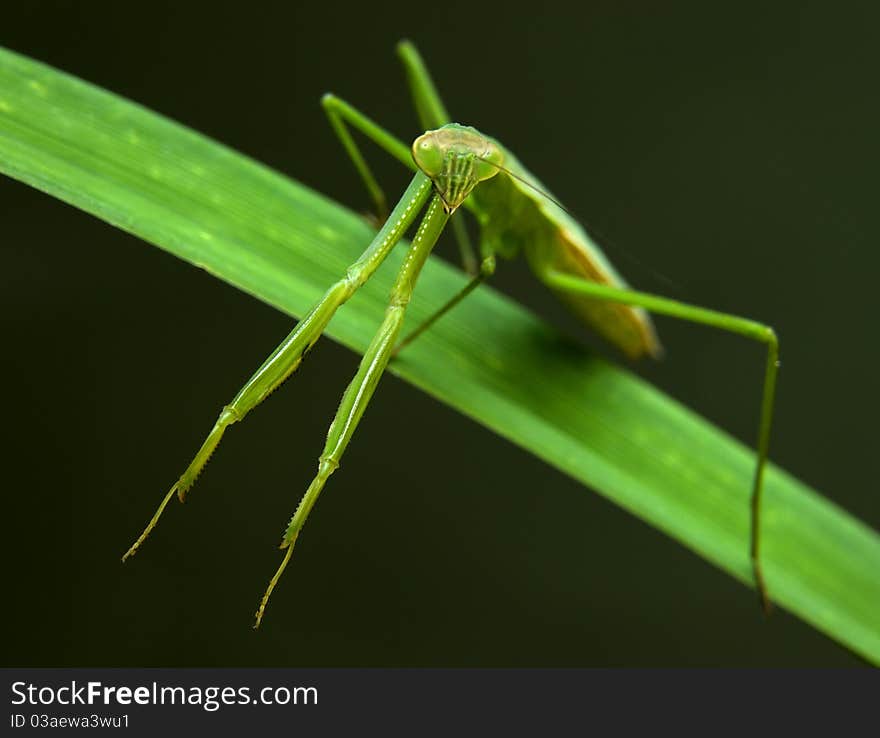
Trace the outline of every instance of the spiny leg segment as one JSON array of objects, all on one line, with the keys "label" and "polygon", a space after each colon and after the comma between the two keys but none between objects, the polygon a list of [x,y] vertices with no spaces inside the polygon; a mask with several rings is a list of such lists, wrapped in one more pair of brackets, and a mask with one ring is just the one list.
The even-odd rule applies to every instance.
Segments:
[{"label": "spiny leg segment", "polygon": [[[411,42],[404,40],[397,45],[397,53],[404,67],[408,84],[421,126],[425,130],[440,128],[452,120],[417,49]],[[463,219],[459,217],[452,219],[450,225],[458,245],[462,267],[465,273],[475,278],[480,274],[480,265],[477,261],[474,249]]]},{"label": "spiny leg segment", "polygon": [[439,196],[434,196],[396,279],[383,322],[362,358],[355,376],[347,388],[329,430],[324,449],[319,458],[318,471],[299,504],[283,536],[281,547],[287,550],[259,605],[254,627],[259,627],[269,599],[289,561],[294,544],[309,514],[316,502],[328,478],[338,467],[342,456],[368,404],[389,361],[401,330],[406,309],[411,297],[420,271],[449,217]]},{"label": "spiny leg segment", "polygon": [[[379,219],[384,220],[387,210],[387,199],[348,128],[350,126],[361,133],[408,168],[415,170],[410,148],[381,126],[347,102],[329,93],[324,95],[321,102],[332,128],[355,167],[370,196]],[[467,274],[477,275],[478,265],[464,222],[459,218],[451,220],[451,226],[458,245],[463,268]],[[446,119],[419,117],[425,130],[439,127],[449,121],[444,110],[440,109]],[[418,99],[420,95],[415,85],[413,91],[414,99]],[[408,74],[412,85],[412,74]]]},{"label": "spiny leg segment", "polygon": [[432,182],[419,172],[414,178],[396,207],[364,253],[348,269],[345,276],[329,288],[323,297],[300,322],[241,389],[229,405],[224,408],[205,441],[188,467],[162,500],[156,512],[140,536],[123,556],[123,561],[135,554],[158,522],[166,506],[176,492],[181,503],[219,443],[227,427],[240,420],[293,374],[307,351],[317,341],[337,309],[362,285],[368,280],[409,227],[431,194]]}]

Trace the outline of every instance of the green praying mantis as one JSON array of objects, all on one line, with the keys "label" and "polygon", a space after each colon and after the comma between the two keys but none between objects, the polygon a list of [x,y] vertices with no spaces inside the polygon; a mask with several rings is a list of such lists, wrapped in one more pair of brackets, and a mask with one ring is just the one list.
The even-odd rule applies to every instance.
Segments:
[{"label": "green praying mantis", "polygon": [[[402,350],[494,273],[497,257],[512,258],[523,253],[536,277],[565,301],[574,313],[631,358],[657,357],[663,352],[648,312],[671,316],[735,333],[763,344],[767,350],[754,475],[751,484],[750,556],[755,585],[765,611],[771,604],[760,566],[760,520],[762,483],[768,450],[778,364],[778,341],[773,328],[755,321],[630,289],[582,228],[536,179],[503,145],[473,128],[451,122],[424,62],[413,45],[405,40],[397,46],[424,133],[409,147],[343,100],[328,94],[321,100],[333,129],[354,164],[383,223],[365,251],[311,309],[224,408],[188,467],[167,493],[143,532],[123,557],[124,561],[139,550],[175,494],[182,502],[231,424],[240,421],[296,371],[309,349],[316,343],[338,308],[368,280],[424,210],[424,214],[394,283],[385,316],[367,349],[331,423],[317,471],[288,524],[280,545],[285,553],[260,602],[254,627],[259,627],[271,595],[290,560],[297,539],[326,482],[337,468],[388,363]],[[472,276],[463,289],[419,326],[401,338],[405,314],[421,270],[448,222],[459,243],[463,268]],[[354,128],[416,173],[400,199],[389,213],[383,192],[350,133]],[[476,256],[461,219],[451,217],[461,207],[472,212],[481,232]]]}]

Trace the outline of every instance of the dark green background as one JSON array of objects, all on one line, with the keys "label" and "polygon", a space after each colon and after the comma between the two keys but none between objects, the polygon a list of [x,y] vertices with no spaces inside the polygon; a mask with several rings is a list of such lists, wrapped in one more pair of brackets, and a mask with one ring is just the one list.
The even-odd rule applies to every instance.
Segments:
[{"label": "dark green background", "polygon": [[[764,621],[752,592],[665,537],[475,424],[389,376],[315,512],[260,633],[250,631],[251,615],[278,557],[273,545],[311,477],[333,411],[357,358],[329,341],[320,345],[294,380],[231,434],[184,508],[174,506],[143,552],[126,567],[118,559],[190,458],[219,409],[290,327],[291,320],[153,247],[13,181],[0,178],[0,280],[3,394],[4,658],[5,665],[847,665],[859,660],[783,611]],[[874,527],[880,526],[876,489],[875,286],[878,257],[878,5],[837,3],[597,2],[516,10],[511,3],[216,4],[32,2],[4,6],[0,43],[113,90],[208,134],[359,210],[368,203],[317,102],[328,89],[350,100],[405,139],[418,133],[393,46],[404,35],[418,42],[454,117],[500,138],[592,229],[630,280],[643,288],[770,322],[781,333],[783,365],[772,457]],[[659,386],[748,442],[754,438],[762,361],[760,349],[734,338],[660,318],[667,360],[638,369]],[[504,264],[497,284],[585,341],[596,344],[517,264]],[[377,153],[375,160],[393,197],[408,176]]]}]

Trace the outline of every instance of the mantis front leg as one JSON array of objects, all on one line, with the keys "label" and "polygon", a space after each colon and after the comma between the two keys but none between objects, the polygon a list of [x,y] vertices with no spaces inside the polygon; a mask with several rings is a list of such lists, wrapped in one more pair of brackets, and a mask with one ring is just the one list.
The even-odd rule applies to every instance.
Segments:
[{"label": "mantis front leg", "polygon": [[287,550],[260,603],[256,616],[255,628],[259,627],[269,599],[291,557],[295,542],[327,480],[338,467],[342,457],[390,359],[402,326],[406,308],[411,298],[420,271],[449,217],[444,210],[441,199],[434,196],[395,282],[383,322],[362,358],[357,373],[347,388],[329,430],[324,449],[319,458],[318,471],[300,502],[283,536],[281,548]]},{"label": "mantis front leg", "polygon": [[345,276],[330,287],[322,298],[307,314],[239,391],[233,400],[224,407],[206,439],[185,471],[164,497],[157,510],[143,532],[123,556],[123,561],[135,554],[158,522],[165,508],[175,493],[182,502],[221,440],[228,426],[243,419],[247,413],[259,404],[293,374],[300,364],[305,354],[318,339],[340,305],[347,301],[356,290],[368,280],[409,227],[429,197],[433,185],[427,177],[419,173],[414,178],[389,218],[360,258],[349,267]]},{"label": "mantis front leg", "polygon": [[779,343],[775,332],[771,327],[752,320],[691,305],[670,299],[593,282],[535,264],[539,277],[549,287],[603,300],[644,308],[653,313],[666,315],[717,328],[740,335],[763,344],[767,349],[757,446],[757,461],[753,478],[750,504],[751,512],[750,543],[749,550],[754,580],[764,611],[769,612],[771,605],[760,561],[760,522],[763,475],[767,460],[779,361]]},{"label": "mantis front leg", "polygon": [[[373,202],[376,213],[381,222],[385,219],[387,212],[386,197],[349,130],[350,126],[361,133],[408,168],[415,169],[410,148],[392,134],[348,103],[329,92],[323,96],[321,102],[332,128],[352,161]],[[461,219],[453,219],[452,224],[453,232],[459,246],[459,251],[464,271],[471,276],[477,275],[478,265],[467,230]],[[420,80],[419,71],[412,67],[407,55],[403,55],[422,124],[424,129],[438,127],[449,121],[423,116],[418,102],[424,95],[421,84],[412,80]],[[446,115],[441,105],[440,113]]]}]

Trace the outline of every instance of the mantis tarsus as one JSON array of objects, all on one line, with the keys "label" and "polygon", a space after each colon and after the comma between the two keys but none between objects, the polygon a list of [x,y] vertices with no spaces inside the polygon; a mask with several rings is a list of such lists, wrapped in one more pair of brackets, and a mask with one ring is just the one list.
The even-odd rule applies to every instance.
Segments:
[{"label": "mantis tarsus", "polygon": [[[333,94],[321,100],[331,124],[365,184],[379,216],[387,214],[386,198],[348,129],[354,128],[416,172],[411,182],[366,250],[303,318],[223,410],[189,466],[165,496],[143,533],[125,554],[124,560],[139,549],[175,493],[182,501],[230,425],[240,420],[292,375],[338,309],[369,278],[404,235],[427,203],[426,211],[397,276],[383,322],[366,351],[331,424],[317,472],[286,529],[280,546],[286,552],[260,603],[254,627],[259,626],[269,598],[290,559],[296,540],[326,481],[336,469],[387,364],[402,349],[494,272],[497,254],[508,259],[523,251],[537,277],[565,300],[574,311],[630,357],[659,356],[661,348],[646,310],[726,330],[766,344],[767,356],[754,477],[752,481],[750,552],[755,584],[765,610],[770,604],[760,565],[760,521],[762,477],[768,450],[778,358],[778,342],[772,328],[754,321],[631,290],[581,228],[502,144],[467,126],[451,123],[422,59],[409,41],[397,46],[424,132],[410,148]],[[473,213],[481,227],[478,260],[458,219],[452,221],[461,249],[463,266],[473,277],[463,290],[401,341],[404,316],[422,267],[450,217],[461,205]]]}]

